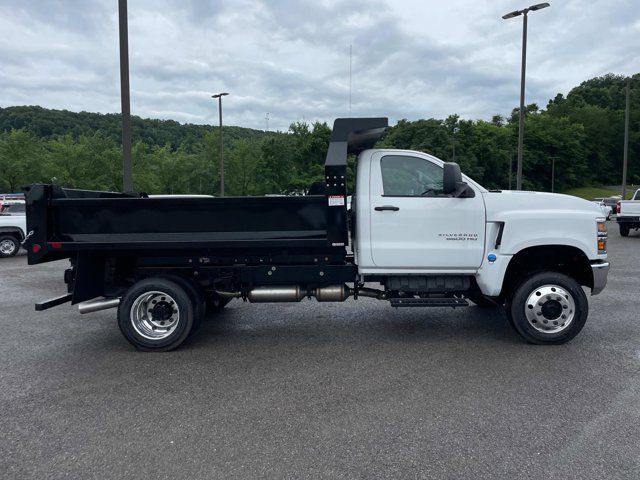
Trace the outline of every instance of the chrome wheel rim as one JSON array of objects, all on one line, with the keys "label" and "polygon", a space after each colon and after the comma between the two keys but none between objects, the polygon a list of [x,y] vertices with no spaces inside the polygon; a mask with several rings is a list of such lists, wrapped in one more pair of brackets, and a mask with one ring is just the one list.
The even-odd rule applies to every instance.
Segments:
[{"label": "chrome wheel rim", "polygon": [[13,254],[16,248],[16,244],[13,240],[6,239],[1,242],[0,243],[0,252],[5,255],[9,255]]},{"label": "chrome wheel rim", "polygon": [[133,303],[130,312],[130,317],[131,323],[135,331],[144,338],[151,340],[162,340],[168,337],[174,332],[178,325],[180,320],[180,310],[174,298],[164,292],[158,291],[149,291],[137,297]]},{"label": "chrome wheel rim", "polygon": [[524,308],[526,317],[530,325],[539,332],[546,334],[555,334],[567,329],[574,319],[576,310],[574,297],[565,289],[557,285],[544,285],[533,290],[528,297]]}]

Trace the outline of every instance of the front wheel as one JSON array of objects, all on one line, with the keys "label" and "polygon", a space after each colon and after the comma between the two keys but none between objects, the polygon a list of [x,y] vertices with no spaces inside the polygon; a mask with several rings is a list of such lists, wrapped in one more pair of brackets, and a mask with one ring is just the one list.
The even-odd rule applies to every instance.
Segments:
[{"label": "front wheel", "polygon": [[118,325],[125,338],[138,349],[146,351],[167,351],[175,349],[188,337],[194,326],[194,305],[190,295],[179,283],[165,278],[157,277],[142,280],[133,285],[123,296],[118,309]]},{"label": "front wheel", "polygon": [[507,310],[507,315],[516,331],[528,342],[536,344],[562,344],[574,338],[584,327],[588,314],[588,301],[583,289],[574,279],[563,274],[552,272],[543,272],[535,275],[518,286],[510,296],[506,306]]},{"label": "front wheel", "polygon": [[15,256],[18,252],[20,248],[20,244],[18,240],[14,237],[10,235],[4,235],[0,237],[0,257],[4,257],[3,258]]}]

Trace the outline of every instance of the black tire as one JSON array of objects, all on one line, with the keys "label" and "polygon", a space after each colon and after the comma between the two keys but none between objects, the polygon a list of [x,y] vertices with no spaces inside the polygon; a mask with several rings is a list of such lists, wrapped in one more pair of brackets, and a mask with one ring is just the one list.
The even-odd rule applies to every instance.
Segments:
[{"label": "black tire", "polygon": [[[166,278],[156,277],[142,280],[133,285],[123,296],[118,309],[118,325],[125,338],[133,345],[140,350],[147,351],[168,351],[177,348],[189,335],[195,326],[193,301],[187,290],[178,283]],[[149,302],[147,306],[159,309],[158,319],[144,320],[144,316],[136,315],[134,311],[139,311],[141,305],[146,305],[138,303],[145,294],[155,295],[158,300]],[[167,327],[166,333],[160,323],[164,324],[162,313],[171,314],[171,318],[165,321],[172,327]],[[158,324],[158,333],[155,327],[146,327],[151,323]],[[175,312],[177,311],[177,318],[173,320]],[[150,292],[161,292],[159,295]],[[157,335],[157,339],[152,337]]]},{"label": "black tire", "polygon": [[501,306],[497,302],[487,297],[478,291],[473,291],[466,294],[467,299],[471,300],[475,305],[481,308],[495,308]]},{"label": "black tire", "polygon": [[[543,272],[534,275],[530,278],[524,281],[512,291],[506,304],[507,317],[514,328],[527,342],[535,344],[562,344],[574,338],[584,327],[588,314],[588,301],[583,289],[574,279],[563,274],[555,272]],[[564,318],[566,325],[562,323]]]},{"label": "black tire", "polygon": [[20,241],[15,237],[11,235],[0,235],[0,258],[6,258],[11,257],[16,255],[20,249]]},{"label": "black tire", "polygon": [[620,224],[619,226],[620,230],[620,235],[624,237],[628,237],[630,232],[630,230],[629,226],[624,224]]}]

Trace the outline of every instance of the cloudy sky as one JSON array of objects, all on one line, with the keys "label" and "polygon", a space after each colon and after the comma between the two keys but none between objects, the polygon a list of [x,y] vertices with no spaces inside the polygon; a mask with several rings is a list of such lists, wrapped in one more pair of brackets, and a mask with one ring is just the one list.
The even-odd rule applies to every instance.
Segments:
[{"label": "cloudy sky", "polygon": [[[357,116],[387,115],[391,120],[442,117],[455,112],[463,117],[488,119],[495,113],[508,114],[518,102],[522,19],[501,20],[501,14],[530,4],[519,0],[129,0],[129,26],[132,114],[195,123],[217,123],[217,111],[209,95],[218,91],[231,92],[224,100],[225,123],[265,129],[265,115],[269,111],[271,129],[285,129],[294,120],[326,120],[349,115],[349,45],[353,46],[352,89],[352,115]],[[0,0],[0,106],[36,104],[51,108],[105,112],[119,112],[119,82],[117,0]],[[625,74],[640,71],[640,0],[550,0],[551,8],[530,14],[527,101],[543,105],[558,92],[564,93],[585,79],[610,72]]]}]

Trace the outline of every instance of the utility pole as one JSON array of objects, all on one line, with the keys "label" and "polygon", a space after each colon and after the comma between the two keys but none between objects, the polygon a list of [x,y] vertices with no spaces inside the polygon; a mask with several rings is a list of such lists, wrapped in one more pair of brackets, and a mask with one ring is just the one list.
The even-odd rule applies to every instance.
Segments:
[{"label": "utility pole", "polygon": [[552,163],[551,183],[551,193],[554,193],[555,175],[555,163],[556,157],[551,157]]},{"label": "utility pole", "polygon": [[501,18],[508,19],[523,15],[523,21],[522,48],[520,97],[519,114],[518,150],[516,189],[521,191],[522,187],[522,173],[524,126],[525,114],[524,110],[525,106],[525,85],[526,63],[527,41],[528,12],[535,11],[551,6],[545,2],[528,7],[522,10],[514,11],[506,14]]},{"label": "utility pole", "polygon": [[266,132],[269,132],[269,112],[267,112],[265,117],[266,125]]},{"label": "utility pole", "polygon": [[133,191],[132,167],[131,138],[130,95],[129,72],[128,41],[127,0],[118,0],[119,12],[119,38],[120,60],[121,100],[122,134],[123,162],[123,191],[128,192]]},{"label": "utility pole", "polygon": [[223,132],[222,109],[222,97],[228,95],[227,91],[222,93],[212,95],[212,98],[218,99],[219,117],[219,134],[220,138],[219,142],[220,154],[219,166],[220,174],[220,196],[224,198],[224,160],[223,137]]},{"label": "utility pole", "polygon": [[624,144],[623,157],[623,164],[622,187],[622,199],[625,200],[626,198],[627,169],[628,163],[628,152],[629,130],[630,101],[630,84],[631,78],[628,76],[626,84],[626,96],[625,119]]}]

